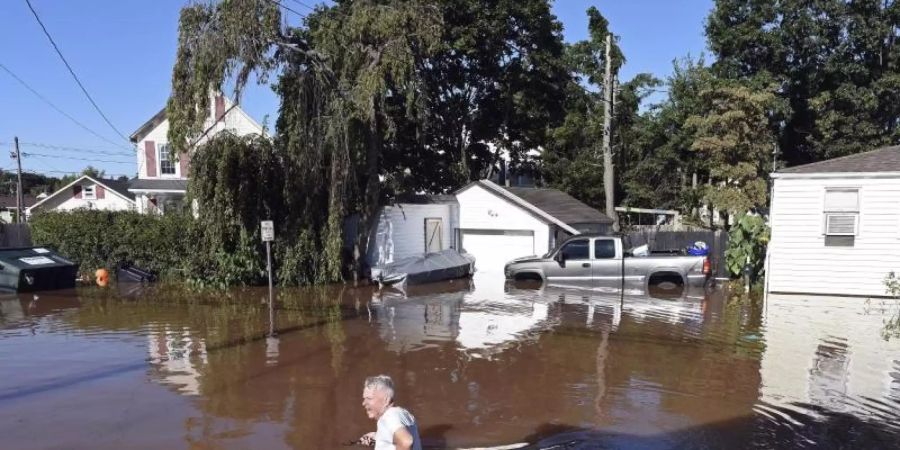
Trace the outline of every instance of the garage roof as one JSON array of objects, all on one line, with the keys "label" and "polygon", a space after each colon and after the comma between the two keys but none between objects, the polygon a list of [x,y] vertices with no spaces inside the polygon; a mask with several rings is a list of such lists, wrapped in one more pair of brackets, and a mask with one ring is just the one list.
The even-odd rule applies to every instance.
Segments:
[{"label": "garage roof", "polygon": [[599,211],[583,203],[566,193],[557,189],[514,187],[501,187],[504,189],[571,226],[578,224],[612,224],[614,220]]},{"label": "garage roof", "polygon": [[604,214],[569,195],[557,189],[512,187],[504,187],[487,180],[481,180],[469,184],[456,192],[456,195],[474,186],[478,186],[542,217],[549,222],[555,223],[570,232],[577,233],[574,225],[583,224],[610,224],[614,221]]}]

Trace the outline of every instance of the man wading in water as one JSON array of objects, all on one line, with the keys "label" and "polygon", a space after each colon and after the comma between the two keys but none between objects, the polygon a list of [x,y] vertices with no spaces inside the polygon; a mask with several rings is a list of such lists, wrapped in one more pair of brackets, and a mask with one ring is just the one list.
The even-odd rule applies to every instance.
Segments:
[{"label": "man wading in water", "polygon": [[368,433],[359,439],[359,443],[369,446],[374,445],[376,450],[422,450],[421,443],[415,419],[411,413],[403,408],[394,405],[394,387],[392,379],[385,374],[367,378],[364,384],[363,399],[362,405],[370,419],[377,421],[377,431]]}]

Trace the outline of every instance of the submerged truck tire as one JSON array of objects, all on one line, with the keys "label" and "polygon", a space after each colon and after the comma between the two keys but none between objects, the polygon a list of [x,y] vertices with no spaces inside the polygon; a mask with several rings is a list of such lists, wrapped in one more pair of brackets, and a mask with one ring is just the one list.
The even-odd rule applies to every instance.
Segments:
[{"label": "submerged truck tire", "polygon": [[652,274],[648,280],[648,291],[653,290],[657,293],[666,296],[670,296],[677,297],[683,294],[685,287],[685,283],[684,279],[679,273],[673,272],[658,272]]}]

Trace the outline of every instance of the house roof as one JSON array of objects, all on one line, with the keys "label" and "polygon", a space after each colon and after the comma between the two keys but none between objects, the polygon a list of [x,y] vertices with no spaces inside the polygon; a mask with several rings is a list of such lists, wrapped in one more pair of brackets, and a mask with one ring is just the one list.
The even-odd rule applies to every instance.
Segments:
[{"label": "house roof", "polygon": [[889,172],[900,172],[900,145],[881,148],[867,152],[857,154],[789,168],[778,171],[778,173],[789,174],[839,173],[866,173]]},{"label": "house roof", "polygon": [[[164,107],[142,125],[129,137],[131,142],[137,143],[166,120],[166,107]],[[233,109],[236,113],[241,115],[258,129],[260,134],[265,134],[265,131],[261,125],[227,96],[223,96],[225,103],[225,108],[226,115]],[[213,114],[213,110],[209,113]]]},{"label": "house roof", "polygon": [[547,221],[558,225],[569,232],[578,233],[574,226],[578,224],[610,224],[614,221],[607,216],[561,191],[555,189],[537,188],[503,187],[488,180],[481,180],[469,184],[456,192],[458,194],[474,186],[478,186],[527,210]]},{"label": "house roof", "polygon": [[146,122],[139,127],[130,137],[130,142],[137,143],[158,126],[166,119],[166,107],[164,107]]},{"label": "house roof", "polygon": [[[0,208],[15,208],[17,201],[15,195],[2,195],[0,198]],[[26,208],[31,206],[37,202],[37,198],[32,195],[24,195],[24,203],[23,207]]]},{"label": "house roof", "polygon": [[130,184],[129,190],[133,192],[145,190],[150,191],[186,191],[187,189],[188,180],[184,179],[133,179]]},{"label": "house roof", "polygon": [[110,179],[104,179],[100,180],[107,188],[116,192],[129,199],[134,200],[135,196],[128,190],[131,182],[135,180],[134,178],[130,180],[122,180],[122,181]]},{"label": "house roof", "polygon": [[603,224],[613,224],[613,219],[562,191],[555,189],[540,188],[510,187],[500,186],[504,189],[562,221],[569,225],[594,223]]},{"label": "house roof", "polygon": [[92,181],[94,183],[102,186],[107,190],[129,201],[134,201],[135,196],[127,190],[129,181],[122,181],[107,179],[97,179],[87,175],[82,176],[30,206],[28,210],[38,207],[63,192],[68,192],[69,188],[86,180]]},{"label": "house roof", "polygon": [[418,204],[448,204],[457,203],[456,195],[432,194],[404,194],[396,196],[395,203]]}]

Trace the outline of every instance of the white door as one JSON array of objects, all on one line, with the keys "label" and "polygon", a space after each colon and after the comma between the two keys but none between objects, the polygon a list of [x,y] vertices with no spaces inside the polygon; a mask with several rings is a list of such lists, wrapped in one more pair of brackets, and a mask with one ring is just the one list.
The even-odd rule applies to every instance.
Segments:
[{"label": "white door", "polygon": [[442,239],[443,234],[442,219],[440,218],[425,218],[425,249],[426,253],[433,253],[442,251],[444,249]]},{"label": "white door", "polygon": [[462,248],[467,252],[475,257],[475,266],[477,271],[484,272],[502,273],[505,264],[515,258],[535,254],[534,232],[529,230],[464,230],[462,234]]}]

